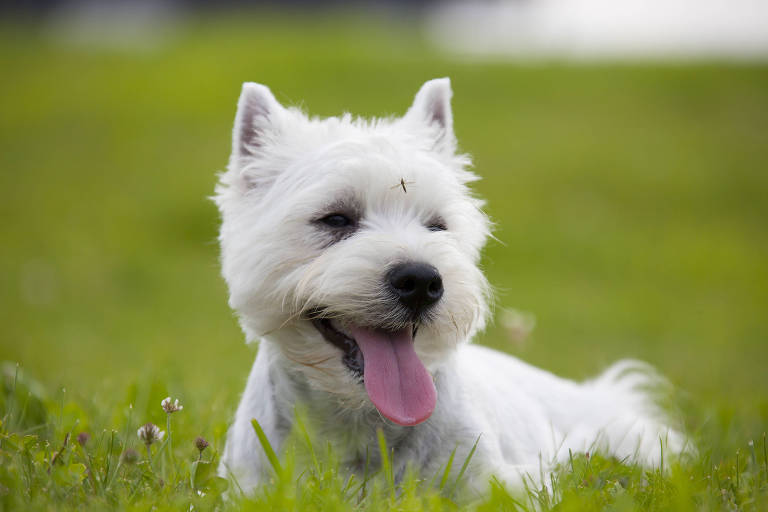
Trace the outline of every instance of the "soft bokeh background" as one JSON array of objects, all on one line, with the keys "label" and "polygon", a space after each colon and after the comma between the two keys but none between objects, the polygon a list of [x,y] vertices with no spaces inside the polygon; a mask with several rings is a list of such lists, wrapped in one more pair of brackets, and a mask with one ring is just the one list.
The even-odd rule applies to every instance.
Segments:
[{"label": "soft bokeh background", "polygon": [[[403,113],[423,80],[443,76],[452,77],[456,131],[462,149],[472,154],[481,180],[476,186],[497,226],[482,263],[497,291],[496,322],[477,340],[569,377],[586,378],[621,356],[653,362],[680,390],[679,401],[692,431],[704,431],[714,422],[740,440],[761,435],[768,423],[768,74],[760,39],[747,52],[677,52],[668,59],[658,47],[590,56],[588,43],[576,58],[533,35],[523,45],[501,40],[493,52],[444,45],[454,11],[433,5],[407,9],[378,4],[355,10],[259,7],[246,10],[185,9],[143,1],[141,9],[64,8],[55,1],[41,10],[21,10],[0,24],[0,359],[18,362],[53,394],[63,387],[73,396],[123,397],[126,387],[147,379],[199,409],[210,403],[232,412],[253,357],[229,308],[217,261],[217,212],[208,198],[227,159],[236,100],[243,80],[266,83],[283,103],[304,106],[312,115],[335,115],[348,110],[368,117]],[[519,8],[536,2],[510,2]]]}]

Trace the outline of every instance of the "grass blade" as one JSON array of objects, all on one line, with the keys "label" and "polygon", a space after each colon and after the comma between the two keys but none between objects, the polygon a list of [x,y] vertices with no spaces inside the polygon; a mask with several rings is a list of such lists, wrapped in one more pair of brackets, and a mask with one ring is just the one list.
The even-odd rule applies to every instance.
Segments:
[{"label": "grass blade", "polygon": [[253,428],[266,455],[273,469],[278,476],[282,476],[282,468],[278,459],[278,458],[262,428],[257,420],[254,417],[251,421]]},{"label": "grass blade", "polygon": [[464,461],[458,475],[453,484],[451,488],[450,492],[448,496],[451,497],[454,493],[466,470],[475,452],[481,436],[483,434],[479,434],[472,448],[467,456]]},{"label": "grass blade", "polygon": [[322,469],[314,448],[312,440],[304,422],[303,412],[296,411],[295,414],[296,425],[300,432],[309,451],[314,468],[318,476],[322,474]]},{"label": "grass blade", "polygon": [[377,433],[381,460],[381,466],[393,497],[394,497],[395,493],[394,477],[392,465],[387,448],[386,440],[381,429],[377,429]]},{"label": "grass blade", "polygon": [[449,477],[456,451],[457,445],[452,451],[446,464],[446,466],[440,483],[439,488],[442,491],[447,483]]}]

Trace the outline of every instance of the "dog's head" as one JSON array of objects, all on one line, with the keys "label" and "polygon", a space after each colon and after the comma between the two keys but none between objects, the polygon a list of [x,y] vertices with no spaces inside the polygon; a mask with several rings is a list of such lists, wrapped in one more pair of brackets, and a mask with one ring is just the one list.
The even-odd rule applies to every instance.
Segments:
[{"label": "dog's head", "polygon": [[333,393],[348,407],[375,405],[384,416],[404,426],[424,421],[435,407],[435,388],[430,376],[458,345],[482,328],[487,311],[488,284],[477,266],[490,224],[466,185],[477,178],[468,169],[469,157],[457,153],[450,104],[451,90],[448,78],[425,82],[407,113],[401,118],[368,121],[347,116],[312,120],[299,110],[283,108],[264,85],[246,83],[239,100],[228,172],[222,173],[215,198],[222,214],[221,241],[223,274],[229,286],[231,306],[236,310],[249,340],[265,338],[275,341],[292,368],[303,373],[311,386]]}]

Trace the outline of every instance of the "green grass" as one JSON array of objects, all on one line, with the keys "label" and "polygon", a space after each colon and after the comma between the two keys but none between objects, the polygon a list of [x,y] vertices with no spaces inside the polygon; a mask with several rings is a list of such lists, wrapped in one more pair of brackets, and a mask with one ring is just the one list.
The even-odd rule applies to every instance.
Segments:
[{"label": "green grass", "polygon": [[[702,454],[662,475],[594,457],[583,472],[584,456],[562,472],[557,488],[565,510],[603,506],[696,509],[767,506],[760,453],[768,423],[768,200],[768,67],[714,63],[690,65],[618,64],[575,66],[555,62],[520,65],[456,61],[431,49],[410,27],[317,17],[246,16],[185,21],[154,47],[138,50],[91,48],[34,25],[0,26],[0,190],[0,359],[22,363],[23,374],[39,378],[30,395],[40,398],[9,410],[9,377],[5,379],[0,474],[2,503],[25,508],[28,500],[41,505],[56,492],[66,505],[123,503],[132,492],[136,508],[150,503],[177,504],[195,500],[185,477],[197,455],[191,441],[200,434],[211,442],[206,458],[223,448],[223,436],[253,358],[226,303],[226,290],[218,274],[215,207],[206,200],[227,157],[235,103],[242,80],[266,82],[282,102],[303,105],[314,115],[333,115],[345,110],[365,115],[403,113],[422,81],[441,75],[453,78],[456,131],[462,148],[472,154],[482,180],[476,187],[498,227],[482,262],[497,291],[497,309],[516,308],[536,315],[536,329],[525,342],[514,342],[499,321],[478,340],[571,378],[585,378],[619,357],[639,357],[657,366],[680,390],[676,403]],[[174,418],[175,480],[158,491],[156,476],[141,465],[121,468],[105,497],[78,468],[46,472],[66,433],[91,432],[86,451],[101,471],[125,449],[139,447],[134,431],[146,421],[166,424],[158,402],[168,394],[181,399],[186,408]],[[440,492],[417,491],[415,477],[390,501],[386,480],[363,506],[401,509],[426,509],[452,506]],[[351,508],[359,497],[342,494],[343,468],[327,477],[328,465],[305,473],[323,498]],[[253,507],[293,499],[296,507],[315,496],[305,487],[274,483]],[[463,505],[492,508],[508,499],[500,487],[488,498],[465,499]],[[63,456],[67,465],[86,464],[85,453],[71,440]],[[39,464],[24,470],[26,452]],[[35,435],[28,446],[12,435]],[[107,449],[114,428],[116,444]]]},{"label": "green grass", "polygon": [[[221,438],[217,435],[210,447],[198,447],[194,435],[199,423],[217,414],[208,409],[193,414],[196,403],[186,402],[183,410],[166,415],[156,401],[144,413],[129,405],[104,407],[92,402],[68,401],[61,395],[50,400],[40,395],[40,386],[11,365],[3,368],[3,415],[0,427],[0,509],[9,510],[79,509],[168,510],[294,510],[341,511],[362,510],[441,511],[445,510],[578,511],[609,510],[764,510],[768,503],[768,448],[765,436],[726,458],[715,461],[708,446],[695,456],[662,461],[660,467],[644,469],[629,463],[603,457],[598,453],[572,454],[569,461],[556,469],[545,486],[529,484],[523,489],[511,489],[492,477],[488,490],[467,486],[464,477],[475,448],[463,462],[452,458],[439,473],[425,476],[412,467],[400,482],[394,479],[392,456],[380,432],[378,445],[381,467],[365,466],[365,472],[353,474],[340,464],[335,447],[314,436],[300,411],[295,431],[278,456],[255,420],[254,429],[271,465],[270,479],[253,494],[243,495],[236,480],[228,481],[215,475]],[[163,439],[145,446],[133,429],[151,416],[166,434]],[[97,431],[95,426],[107,424],[112,428]]]}]

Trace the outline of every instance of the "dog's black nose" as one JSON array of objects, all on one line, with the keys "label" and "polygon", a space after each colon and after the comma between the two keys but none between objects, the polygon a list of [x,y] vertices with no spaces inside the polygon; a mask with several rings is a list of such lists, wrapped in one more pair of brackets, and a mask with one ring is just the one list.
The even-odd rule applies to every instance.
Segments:
[{"label": "dog's black nose", "polygon": [[425,263],[410,263],[397,264],[388,274],[389,285],[402,304],[408,308],[414,313],[419,313],[438,301],[443,295],[442,279],[436,268]]}]

